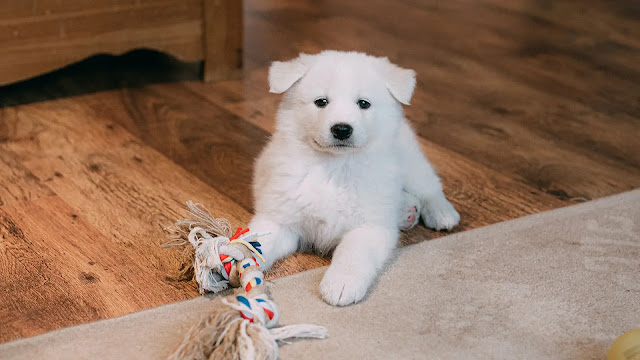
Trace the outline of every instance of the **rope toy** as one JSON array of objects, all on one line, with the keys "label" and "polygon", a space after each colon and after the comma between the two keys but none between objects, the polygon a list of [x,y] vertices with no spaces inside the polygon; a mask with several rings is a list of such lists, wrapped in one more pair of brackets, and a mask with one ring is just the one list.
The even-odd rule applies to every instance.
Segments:
[{"label": "rope toy", "polygon": [[270,298],[258,260],[264,261],[258,238],[267,234],[250,233],[249,229],[238,228],[232,235],[231,227],[227,219],[213,217],[204,206],[188,201],[187,206],[191,218],[179,221],[170,230],[172,240],[163,246],[168,247],[184,247],[188,249],[191,244],[194,251],[188,251],[191,265],[182,270],[184,275],[192,272],[198,284],[200,293],[219,292],[230,287],[240,287],[235,294],[218,298],[211,312],[204,317],[187,332],[182,343],[168,359],[222,359],[247,360],[261,359],[274,360],[278,358],[278,341],[296,338],[327,338],[327,329],[319,326],[304,324],[276,327],[279,319],[279,309]]}]

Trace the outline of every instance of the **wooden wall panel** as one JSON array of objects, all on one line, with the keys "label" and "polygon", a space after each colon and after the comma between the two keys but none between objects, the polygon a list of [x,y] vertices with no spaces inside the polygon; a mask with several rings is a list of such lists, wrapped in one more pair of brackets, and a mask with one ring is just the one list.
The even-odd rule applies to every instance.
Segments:
[{"label": "wooden wall panel", "polygon": [[118,8],[141,8],[153,4],[163,4],[176,3],[176,0],[3,0],[0,9],[0,21],[5,20],[19,19],[44,16],[51,17],[60,15],[65,16],[71,14],[80,14],[90,12],[100,12],[106,10],[112,10]]},{"label": "wooden wall panel", "polygon": [[[76,1],[70,1],[78,4],[78,8],[71,7],[67,2],[60,2],[65,11],[45,10],[49,7],[31,9],[31,16],[26,5],[11,1],[0,14],[0,46],[3,52],[0,58],[0,84],[6,84],[59,68],[97,53],[106,53],[119,54],[137,48],[150,48],[170,53],[184,60],[191,61],[203,59],[202,28],[202,0],[143,1],[101,0],[94,5],[83,5]],[[18,14],[10,19],[8,7]],[[50,9],[54,9],[56,4],[51,4]]]}]

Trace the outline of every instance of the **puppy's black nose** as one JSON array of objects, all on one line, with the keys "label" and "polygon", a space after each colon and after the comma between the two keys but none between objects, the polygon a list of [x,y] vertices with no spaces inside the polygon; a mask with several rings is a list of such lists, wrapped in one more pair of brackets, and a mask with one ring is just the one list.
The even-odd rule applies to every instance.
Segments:
[{"label": "puppy's black nose", "polygon": [[331,131],[335,139],[342,140],[348,139],[351,135],[353,131],[353,130],[352,126],[342,123],[338,123],[340,124],[336,124],[331,127]]}]

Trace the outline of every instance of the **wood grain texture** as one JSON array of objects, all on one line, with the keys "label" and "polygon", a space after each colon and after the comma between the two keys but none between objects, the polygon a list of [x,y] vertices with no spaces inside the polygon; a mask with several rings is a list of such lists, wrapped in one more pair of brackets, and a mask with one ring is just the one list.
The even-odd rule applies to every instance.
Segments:
[{"label": "wood grain texture", "polygon": [[67,0],[63,1],[57,0],[4,0],[3,5],[0,9],[0,20],[13,20],[20,18],[36,19],[46,17],[67,16],[71,14],[81,14],[89,12],[98,12],[120,8],[133,7],[155,3],[165,3],[169,0],[91,0],[91,7],[87,7],[87,2],[83,0]]},{"label": "wood grain texture", "polygon": [[[0,291],[7,296],[0,298],[0,341],[36,334],[59,327],[114,316],[198,295],[192,283],[171,278],[180,263],[178,253],[161,250],[162,228],[183,215],[182,204],[189,199],[198,200],[239,226],[249,222],[253,208],[250,187],[253,160],[274,130],[274,118],[280,97],[266,93],[268,63],[326,49],[357,50],[388,57],[394,62],[418,71],[418,86],[406,114],[419,135],[422,149],[442,177],[445,191],[462,216],[461,231],[640,187],[640,45],[640,9],[634,1],[604,2],[483,0],[479,1],[381,0],[326,1],[246,0],[244,49],[242,79],[208,84],[195,81],[143,86],[137,79],[133,87],[1,109],[0,130]],[[120,63],[121,75],[101,70],[116,59],[106,59],[47,80],[51,84],[35,81],[0,89],[0,104],[26,103],[94,91],[93,83],[106,83],[111,89],[137,76]],[[168,78],[194,79],[193,63],[180,66],[149,54],[135,61],[156,69],[158,82]],[[327,264],[330,260],[309,254],[296,254],[276,264],[266,277],[272,278]],[[447,235],[420,227],[402,235],[401,244],[405,245]],[[13,7],[36,19],[42,16],[42,8],[11,2]],[[128,0],[99,0],[105,7],[129,5]],[[144,81],[154,82],[153,76],[144,76]]]},{"label": "wood grain texture", "polygon": [[253,161],[268,139],[269,133],[245,121],[213,103],[204,100],[198,95],[180,84],[173,84],[169,86],[152,86],[141,89],[104,93],[101,97],[89,96],[82,100],[104,119],[119,124],[144,141],[148,145],[161,152],[196,176],[221,192],[248,211],[253,209],[250,187],[252,176]]},{"label": "wood grain texture", "polygon": [[204,81],[211,81],[238,79],[242,76],[243,44],[243,0],[203,0],[204,22]]},{"label": "wood grain texture", "polygon": [[196,292],[192,282],[182,282],[172,277],[181,265],[179,254],[160,248],[166,237],[162,229],[184,215],[183,204],[188,199],[198,199],[209,204],[217,204],[217,215],[226,217],[235,223],[247,223],[251,215],[232,200],[206,185],[117,125],[101,118],[86,101],[60,100],[55,102],[32,105],[25,111],[20,107],[4,109],[0,121],[7,140],[0,145],[2,170],[9,167],[11,178],[2,181],[0,216],[2,236],[0,262],[7,265],[0,274],[0,285],[5,296],[0,301],[0,317],[3,321],[0,340],[5,341],[67,325],[121,315],[144,308],[195,296]]},{"label": "wood grain texture", "polygon": [[[0,41],[3,51],[0,61],[0,84],[6,84],[50,71],[99,53],[121,54],[136,48],[150,48],[171,53],[185,60],[200,60],[204,58],[203,43],[203,14],[201,0],[131,1],[99,1],[97,4],[77,1],[64,2],[56,1],[19,1],[10,0],[8,6],[0,14]],[[214,31],[215,25],[209,30]]]}]

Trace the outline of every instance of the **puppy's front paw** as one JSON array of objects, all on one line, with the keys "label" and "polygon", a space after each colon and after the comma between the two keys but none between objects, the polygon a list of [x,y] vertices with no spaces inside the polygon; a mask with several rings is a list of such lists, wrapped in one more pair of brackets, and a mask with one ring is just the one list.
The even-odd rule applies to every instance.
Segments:
[{"label": "puppy's front paw", "polygon": [[324,301],[331,305],[338,306],[344,306],[358,302],[366,295],[369,285],[369,280],[352,274],[348,272],[342,272],[334,266],[330,266],[327,270],[320,284],[320,292]]},{"label": "puppy's front paw", "polygon": [[428,201],[421,211],[421,215],[426,226],[438,231],[445,230],[450,230],[458,224],[460,220],[460,216],[451,203],[443,197],[442,199],[438,199],[434,201]]}]

